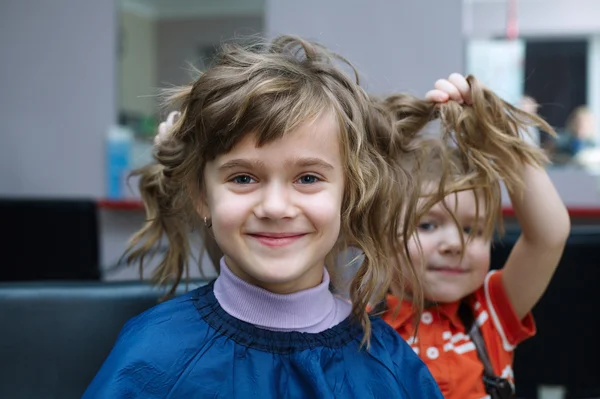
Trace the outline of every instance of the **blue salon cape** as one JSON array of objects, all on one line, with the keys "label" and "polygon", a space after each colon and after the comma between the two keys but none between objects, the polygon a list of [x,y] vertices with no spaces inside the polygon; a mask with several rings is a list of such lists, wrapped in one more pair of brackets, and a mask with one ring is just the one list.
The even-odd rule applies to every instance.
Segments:
[{"label": "blue salon cape", "polygon": [[130,320],[124,327],[112,351],[84,395],[83,399],[156,398],[359,398],[428,398],[443,398],[434,380],[426,367],[397,333],[380,319],[372,318],[371,349],[359,349],[362,336],[361,327],[348,319],[322,333],[277,332],[260,329],[232,317],[221,308],[214,295],[212,283],[159,305]]}]

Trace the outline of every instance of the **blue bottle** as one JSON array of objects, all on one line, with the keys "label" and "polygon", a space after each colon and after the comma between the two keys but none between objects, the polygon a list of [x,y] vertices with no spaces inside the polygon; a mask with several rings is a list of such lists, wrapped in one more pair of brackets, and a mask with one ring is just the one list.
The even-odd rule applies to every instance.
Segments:
[{"label": "blue bottle", "polygon": [[125,189],[127,176],[130,170],[133,141],[133,132],[128,128],[124,126],[110,126],[108,134],[106,148],[107,188],[107,198],[114,200],[122,200],[125,196]]}]

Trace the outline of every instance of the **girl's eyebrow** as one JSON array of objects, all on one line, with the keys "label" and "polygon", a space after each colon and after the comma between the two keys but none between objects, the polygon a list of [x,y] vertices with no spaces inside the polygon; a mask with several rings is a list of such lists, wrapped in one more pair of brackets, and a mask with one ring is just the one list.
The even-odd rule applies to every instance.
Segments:
[{"label": "girl's eyebrow", "polygon": [[232,169],[239,168],[243,169],[264,168],[265,165],[263,161],[257,160],[238,159],[234,159],[224,163],[223,165],[219,166],[218,171],[226,171]]},{"label": "girl's eyebrow", "polygon": [[313,167],[318,167],[323,169],[334,170],[334,166],[323,160],[319,158],[313,157],[307,157],[305,158],[299,158],[293,161],[289,161],[285,163],[286,167],[290,167],[294,166],[302,168]]},{"label": "girl's eyebrow", "polygon": [[[284,162],[287,168],[294,167],[306,168],[309,167],[318,167],[324,169],[333,170],[334,166],[320,158],[309,157],[305,158],[300,158]],[[232,159],[219,166],[218,171],[225,171],[236,168],[247,169],[257,169],[265,167],[265,162],[258,160],[253,160],[243,159]]]}]

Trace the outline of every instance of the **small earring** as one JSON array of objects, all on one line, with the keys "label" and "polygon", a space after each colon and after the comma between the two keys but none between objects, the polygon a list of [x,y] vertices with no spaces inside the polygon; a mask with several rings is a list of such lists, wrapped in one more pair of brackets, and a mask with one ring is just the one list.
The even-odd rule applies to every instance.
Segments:
[{"label": "small earring", "polygon": [[210,218],[204,217],[204,223],[207,228],[211,228],[212,226],[212,220]]}]

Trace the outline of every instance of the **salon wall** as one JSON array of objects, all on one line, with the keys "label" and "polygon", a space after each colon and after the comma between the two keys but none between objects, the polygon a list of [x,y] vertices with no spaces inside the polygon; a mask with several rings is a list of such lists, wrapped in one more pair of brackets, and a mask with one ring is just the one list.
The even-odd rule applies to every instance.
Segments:
[{"label": "salon wall", "polygon": [[370,91],[381,94],[402,90],[421,96],[429,89],[434,81],[450,72],[463,70],[462,0],[377,1],[349,0],[306,0],[301,2],[293,0],[268,0],[266,12],[266,32],[270,35],[281,33],[293,33],[323,42],[352,61],[365,79],[366,85]]},{"label": "salon wall", "polygon": [[0,118],[1,122],[0,167],[0,196],[81,196],[101,198],[104,194],[104,137],[108,127],[116,119],[116,57],[117,11],[114,1],[57,0],[53,1],[20,0],[0,2],[0,47],[2,51],[0,66]]},{"label": "salon wall", "polygon": [[234,15],[228,16],[218,15],[209,17],[180,18],[161,19],[156,21],[157,39],[157,87],[163,87],[171,85],[180,85],[188,83],[193,75],[188,63],[197,68],[202,68],[205,62],[204,51],[212,49],[215,45],[239,36],[262,34],[264,25],[263,15]]}]

